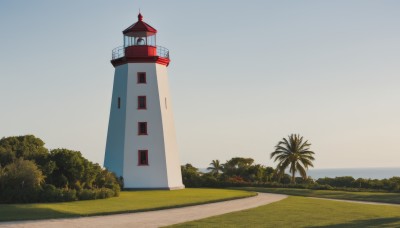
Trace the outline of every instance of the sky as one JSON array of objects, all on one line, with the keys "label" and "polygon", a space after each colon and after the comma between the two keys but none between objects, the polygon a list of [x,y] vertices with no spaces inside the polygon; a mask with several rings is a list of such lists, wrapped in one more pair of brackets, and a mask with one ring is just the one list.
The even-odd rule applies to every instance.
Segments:
[{"label": "sky", "polygon": [[222,162],[237,156],[254,158],[256,163],[273,166],[269,156],[278,141],[292,133],[298,133],[308,139],[315,154],[315,168],[399,167],[400,153],[400,13],[400,1],[372,1],[366,0],[310,1],[215,1],[211,0],[195,1],[121,1],[56,1],[48,0],[26,1],[0,1],[0,137],[33,134],[45,141],[48,148],[67,148],[80,151],[90,160],[103,165],[113,81],[114,69],[110,62],[112,49],[123,44],[122,31],[135,22],[140,8],[146,22],[158,30],[157,44],[170,49],[171,61],[168,69],[181,164],[189,163],[202,168],[207,167],[211,160],[218,159]]}]

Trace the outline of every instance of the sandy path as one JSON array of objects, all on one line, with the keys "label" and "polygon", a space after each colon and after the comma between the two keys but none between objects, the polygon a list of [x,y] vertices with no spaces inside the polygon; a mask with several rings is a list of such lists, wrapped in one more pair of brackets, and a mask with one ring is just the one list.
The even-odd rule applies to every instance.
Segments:
[{"label": "sandy path", "polygon": [[57,219],[30,221],[26,221],[6,222],[0,223],[0,227],[8,227],[12,228],[19,227],[40,228],[69,227],[93,227],[97,228],[106,227],[157,227],[170,225],[209,217],[252,208],[267,204],[281,200],[287,197],[286,195],[263,193],[258,193],[258,195],[254,197],[221,202],[187,207],[155,211],[112,215],[74,218],[62,219]]}]

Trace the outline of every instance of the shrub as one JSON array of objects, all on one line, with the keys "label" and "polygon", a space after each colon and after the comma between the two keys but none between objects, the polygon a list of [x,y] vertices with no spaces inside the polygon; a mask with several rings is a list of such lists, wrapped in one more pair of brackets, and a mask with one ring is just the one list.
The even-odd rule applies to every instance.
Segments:
[{"label": "shrub", "polygon": [[11,163],[7,165],[2,169],[0,177],[0,202],[9,203],[14,202],[25,203],[34,202],[38,200],[40,194],[41,188],[40,184],[44,182],[44,177],[42,173],[33,161],[24,160],[20,158]]},{"label": "shrub", "polygon": [[116,197],[118,197],[120,194],[121,189],[119,184],[113,184],[112,187],[113,192],[114,192],[113,196]]},{"label": "shrub", "polygon": [[115,193],[111,189],[105,188],[95,189],[96,195],[96,199],[103,199],[113,197]]},{"label": "shrub", "polygon": [[74,201],[78,200],[76,192],[76,190],[72,189],[63,189],[61,190],[62,198],[60,201]]},{"label": "shrub", "polygon": [[26,135],[26,136],[10,137],[0,139],[0,203],[60,202],[71,201],[82,199],[89,199],[106,198],[119,195],[123,182],[122,178],[117,178],[114,174],[84,158],[80,152],[66,149],[55,149],[50,151],[44,147],[44,142],[32,135]]},{"label": "shrub", "polygon": [[[108,198],[116,196],[116,194],[113,190],[106,188],[100,188],[98,189],[83,189],[83,190],[79,192],[78,196],[79,200],[86,200],[103,199]],[[119,193],[120,192],[116,193],[119,194]]]},{"label": "shrub", "polygon": [[91,200],[96,198],[96,193],[92,190],[86,189],[84,189],[80,191],[78,195],[79,200]]},{"label": "shrub", "polygon": [[328,185],[312,184],[314,185],[310,185],[309,188],[309,189],[318,190],[333,190],[334,188],[332,186]]},{"label": "shrub", "polygon": [[48,185],[48,184],[44,186],[42,191],[40,192],[40,196],[37,202],[63,202],[74,201],[78,200],[77,193],[77,191],[73,189],[61,189],[57,188],[53,185]]}]

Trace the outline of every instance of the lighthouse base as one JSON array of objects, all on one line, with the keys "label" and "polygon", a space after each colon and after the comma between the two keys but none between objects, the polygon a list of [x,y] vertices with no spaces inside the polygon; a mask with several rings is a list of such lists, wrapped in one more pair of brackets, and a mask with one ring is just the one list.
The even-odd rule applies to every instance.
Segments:
[{"label": "lighthouse base", "polygon": [[185,186],[183,185],[181,186],[171,187],[167,187],[151,188],[125,188],[122,190],[127,191],[131,191],[148,190],[176,190],[185,189]]}]

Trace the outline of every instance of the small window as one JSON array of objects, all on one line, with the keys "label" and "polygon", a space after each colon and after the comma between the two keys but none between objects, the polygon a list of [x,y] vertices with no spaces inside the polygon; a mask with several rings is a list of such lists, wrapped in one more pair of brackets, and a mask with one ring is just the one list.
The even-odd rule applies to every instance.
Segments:
[{"label": "small window", "polygon": [[138,134],[141,135],[146,135],[148,134],[147,129],[147,122],[139,122],[138,125]]},{"label": "small window", "polygon": [[167,110],[167,98],[165,96],[165,107]]},{"label": "small window", "polygon": [[118,101],[117,104],[118,102],[117,106],[119,110],[121,106],[121,99],[122,98],[118,97]]},{"label": "small window", "polygon": [[146,77],[146,73],[144,72],[138,72],[137,75],[137,83],[140,84],[146,84],[147,82]]},{"label": "small window", "polygon": [[141,166],[145,165],[149,165],[148,160],[148,150],[139,150],[138,153],[138,165]]},{"label": "small window", "polygon": [[146,96],[138,96],[138,109],[147,109],[147,105]]}]

